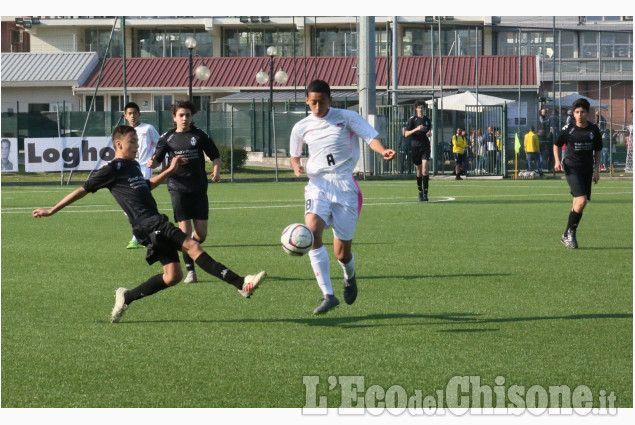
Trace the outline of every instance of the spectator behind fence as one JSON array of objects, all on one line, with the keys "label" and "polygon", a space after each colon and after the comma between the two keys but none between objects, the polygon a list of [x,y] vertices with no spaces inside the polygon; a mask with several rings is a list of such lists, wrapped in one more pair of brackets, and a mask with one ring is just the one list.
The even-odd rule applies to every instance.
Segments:
[{"label": "spectator behind fence", "polygon": [[539,158],[540,152],[539,137],[534,133],[535,129],[532,125],[529,131],[524,138],[524,147],[527,159],[527,163],[528,171],[532,171],[536,170],[540,173],[541,177],[544,173],[540,167],[540,162]]},{"label": "spectator behind fence", "polygon": [[461,167],[463,166],[465,159],[465,155],[464,153],[467,146],[467,142],[464,135],[462,128],[457,128],[457,133],[453,136],[452,141],[452,147],[455,160],[455,180],[463,180],[460,176],[461,172]]}]

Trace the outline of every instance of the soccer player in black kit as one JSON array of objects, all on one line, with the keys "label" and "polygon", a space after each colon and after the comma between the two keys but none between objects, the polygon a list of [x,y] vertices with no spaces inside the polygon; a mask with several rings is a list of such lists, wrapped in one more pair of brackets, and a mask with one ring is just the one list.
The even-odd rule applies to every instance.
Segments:
[{"label": "soccer player in black kit", "polygon": [[134,127],[122,125],[115,127],[112,137],[115,154],[115,159],[98,170],[80,187],[65,197],[51,209],[37,208],[32,213],[34,218],[50,216],[88,194],[107,187],[115,199],[124,211],[132,227],[134,235],[141,244],[147,247],[146,260],[150,265],[158,261],[163,265],[163,273],[155,275],[135,288],[129,290],[120,286],[115,293],[115,303],[111,315],[111,322],[117,323],[132,302],[156,293],[180,282],[183,276],[178,254],[179,250],[188,255],[206,272],[236,287],[241,295],[248,298],[265,278],[266,272],[262,271],[258,274],[241,277],[222,264],[217,262],[202,249],[199,243],[171,223],[168,217],[160,214],[151,191],[185,164],[187,160],[179,156],[173,158],[169,167],[158,175],[148,180],[144,179],[138,164],[135,160],[138,148],[138,139]]},{"label": "soccer player in black kit", "polygon": [[[167,179],[167,187],[171,197],[175,220],[182,231],[201,243],[207,238],[207,230],[209,211],[209,205],[207,193],[208,182],[205,167],[205,154],[210,158],[214,167],[211,177],[213,182],[220,182],[220,154],[212,139],[202,130],[193,125],[192,118],[196,111],[194,105],[187,101],[177,101],[172,106],[171,110],[176,127],[162,135],[157,145],[154,156],[147,162],[148,167],[155,168],[168,156],[168,164],[176,155],[185,158],[188,162]],[[187,254],[183,252],[183,257],[187,272],[184,283],[197,282],[194,262]]]},{"label": "soccer player in black kit", "polygon": [[417,185],[419,192],[419,201],[428,201],[428,188],[429,184],[428,165],[428,160],[430,159],[431,147],[429,137],[431,133],[431,122],[429,118],[423,115],[424,103],[418,100],[414,103],[416,114],[409,118],[404,135],[410,139],[411,145],[412,159],[416,169]]},{"label": "soccer player in black kit", "polygon": [[[569,249],[578,248],[576,233],[584,209],[587,203],[591,198],[592,181],[596,185],[600,178],[600,159],[602,147],[602,140],[600,131],[597,125],[587,120],[590,105],[586,99],[580,98],[573,103],[573,112],[575,120],[565,126],[553,147],[555,162],[555,172],[564,171],[573,197],[573,205],[569,217],[567,227],[560,241]],[[559,154],[561,149],[566,143],[565,158],[561,163]]]}]

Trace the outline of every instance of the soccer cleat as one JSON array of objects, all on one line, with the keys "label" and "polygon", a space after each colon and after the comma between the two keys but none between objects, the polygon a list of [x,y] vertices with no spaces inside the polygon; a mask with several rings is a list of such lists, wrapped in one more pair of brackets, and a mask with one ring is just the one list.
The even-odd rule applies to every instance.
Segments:
[{"label": "soccer cleat", "polygon": [[257,288],[259,284],[263,281],[266,276],[266,271],[262,271],[255,275],[249,275],[245,276],[244,281],[242,288],[237,291],[245,298],[249,298]]},{"label": "soccer cleat", "polygon": [[324,314],[330,310],[339,306],[340,302],[334,295],[325,295],[325,297],[320,299],[321,303],[313,312],[315,315]]},{"label": "soccer cleat", "polygon": [[459,176],[461,175],[456,175],[455,180],[464,180]]},{"label": "soccer cleat", "polygon": [[576,238],[576,233],[570,229],[569,229],[562,235],[561,239],[561,243],[570,249],[574,249],[578,248],[578,244]]},{"label": "soccer cleat", "polygon": [[128,290],[125,288],[121,287],[116,290],[115,297],[116,300],[111,314],[111,323],[118,323],[124,313],[128,309],[128,305],[125,302],[125,294]]},{"label": "soccer cleat", "polygon": [[126,249],[137,249],[141,247],[136,240],[132,239],[130,241],[126,247]]},{"label": "soccer cleat", "polygon": [[196,283],[197,281],[197,276],[195,272],[193,271],[188,271],[185,280],[184,278],[184,283]]},{"label": "soccer cleat", "polygon": [[423,191],[419,191],[418,197],[419,199],[419,201],[424,201],[424,196]]},{"label": "soccer cleat", "polygon": [[428,202],[428,198],[427,194],[424,194],[423,197],[422,201],[424,202]]},{"label": "soccer cleat", "polygon": [[354,276],[345,281],[344,290],[343,292],[344,296],[345,302],[350,305],[354,303],[357,297],[358,290],[356,280],[356,274]]}]

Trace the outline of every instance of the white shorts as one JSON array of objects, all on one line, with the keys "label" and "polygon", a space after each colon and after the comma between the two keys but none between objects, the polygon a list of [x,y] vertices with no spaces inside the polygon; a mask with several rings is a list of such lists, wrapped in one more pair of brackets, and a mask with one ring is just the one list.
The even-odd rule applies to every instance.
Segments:
[{"label": "white shorts", "polygon": [[354,235],[357,223],[362,206],[363,200],[361,191],[357,182],[352,176],[344,178],[329,175],[311,178],[305,189],[305,214],[312,213],[322,218],[326,224],[326,228],[332,227],[334,236],[343,241],[352,240]]}]

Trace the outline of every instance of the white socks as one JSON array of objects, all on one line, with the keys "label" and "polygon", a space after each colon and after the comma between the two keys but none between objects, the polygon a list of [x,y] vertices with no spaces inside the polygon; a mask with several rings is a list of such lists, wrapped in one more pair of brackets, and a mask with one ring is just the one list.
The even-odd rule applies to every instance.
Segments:
[{"label": "white socks", "polygon": [[309,251],[309,255],[312,267],[317,280],[318,284],[324,295],[333,295],[333,291],[330,276],[330,266],[328,253],[324,245],[322,247]]},{"label": "white socks", "polygon": [[[330,265],[328,253],[324,245],[317,249],[309,251],[309,256],[313,270],[317,280],[317,282],[324,295],[333,295],[330,273]],[[338,262],[342,268],[345,280],[352,278],[355,274],[355,269],[354,254],[348,264],[344,264],[338,260]]]},{"label": "white socks", "polygon": [[342,268],[345,280],[349,279],[355,275],[355,261],[354,263],[355,258],[353,254],[352,257],[349,263],[345,264],[338,260],[339,263]]}]

